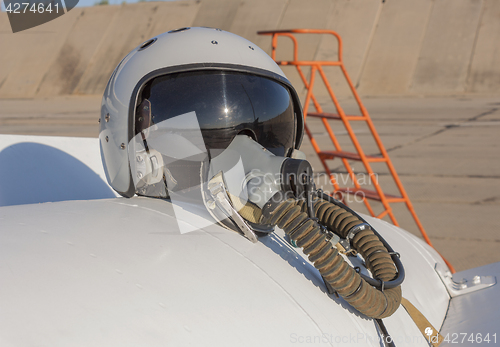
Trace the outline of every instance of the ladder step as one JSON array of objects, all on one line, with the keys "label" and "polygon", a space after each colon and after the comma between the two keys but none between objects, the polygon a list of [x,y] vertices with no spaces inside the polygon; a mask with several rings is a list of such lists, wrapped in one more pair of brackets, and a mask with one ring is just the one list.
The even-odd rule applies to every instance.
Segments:
[{"label": "ladder step", "polygon": [[[336,157],[341,158],[345,158],[345,159],[361,161],[361,157],[358,153],[343,151],[320,151],[318,154],[322,159],[329,160],[336,158]],[[383,162],[387,161],[386,158],[378,156],[373,156],[367,155],[365,156],[369,162]]]},{"label": "ladder step", "polygon": [[[307,117],[320,118],[322,118],[334,120],[340,120],[342,119],[340,115],[339,114],[329,113],[317,113],[311,112],[313,113],[307,113]],[[357,121],[366,120],[366,117],[362,116],[352,115],[346,115],[346,119],[352,121]]]},{"label": "ladder step", "polygon": [[[358,193],[363,193],[366,198],[372,200],[381,201],[381,199],[377,191],[370,190],[359,188],[360,189],[353,187],[342,187],[337,190],[337,191],[345,193],[354,194],[360,192]],[[401,202],[405,202],[405,199],[403,197],[389,194],[384,194],[386,199],[388,200],[386,201],[390,203]]]}]

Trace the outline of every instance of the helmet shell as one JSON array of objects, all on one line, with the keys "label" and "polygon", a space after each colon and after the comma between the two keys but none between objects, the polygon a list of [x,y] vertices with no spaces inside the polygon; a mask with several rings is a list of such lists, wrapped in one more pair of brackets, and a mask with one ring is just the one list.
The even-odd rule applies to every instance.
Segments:
[{"label": "helmet shell", "polygon": [[295,148],[299,148],[303,134],[303,116],[297,94],[278,65],[261,49],[249,41],[237,35],[219,29],[195,27],[175,30],[165,33],[145,42],[130,52],[117,66],[110,77],[103,96],[101,107],[100,149],[105,172],[109,184],[120,194],[127,197],[133,196],[135,192],[134,184],[131,175],[127,150],[134,133],[133,122],[137,98],[141,87],[151,79],[165,74],[198,70],[227,70],[245,72],[267,77],[287,86],[292,96],[297,120],[297,130]]}]

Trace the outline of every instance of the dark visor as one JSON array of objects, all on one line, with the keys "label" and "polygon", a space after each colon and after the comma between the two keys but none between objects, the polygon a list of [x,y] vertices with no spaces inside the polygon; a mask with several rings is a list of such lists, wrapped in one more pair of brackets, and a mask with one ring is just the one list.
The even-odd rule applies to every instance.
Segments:
[{"label": "dark visor", "polygon": [[171,74],[155,78],[146,84],[138,101],[138,105],[142,105],[146,102],[149,107],[149,112],[144,112],[142,107],[137,108],[135,123],[135,135],[149,126],[180,115],[195,111],[207,150],[216,155],[218,149],[225,150],[237,134],[246,134],[276,155],[285,156],[296,144],[296,120],[290,91],[284,85],[267,78],[244,73],[225,71],[210,71],[209,70]]}]

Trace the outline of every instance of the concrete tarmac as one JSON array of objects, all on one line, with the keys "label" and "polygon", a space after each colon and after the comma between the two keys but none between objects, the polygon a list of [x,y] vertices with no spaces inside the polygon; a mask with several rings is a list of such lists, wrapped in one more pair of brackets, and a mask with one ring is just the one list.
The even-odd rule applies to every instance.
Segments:
[{"label": "concrete tarmac", "polygon": [[[500,214],[500,145],[497,139],[500,132],[500,98],[471,97],[457,96],[453,97],[411,98],[363,98],[364,102],[421,221],[435,246],[454,266],[458,271],[500,261],[500,222],[497,218]],[[67,96],[47,99],[0,99],[0,134],[16,134],[97,137],[101,96]],[[404,204],[393,204],[393,209],[401,227],[419,236],[419,232]],[[310,118],[307,123],[322,149],[333,150],[329,138],[320,121]],[[367,154],[376,154],[377,150],[371,138],[368,128],[357,122],[352,125]],[[378,174],[377,178],[385,191],[389,193],[398,193],[384,164],[373,164],[374,169]],[[332,127],[344,150],[353,150],[349,137],[340,122],[331,122]],[[315,172],[321,174],[323,169],[306,136],[302,148],[315,168]],[[345,169],[338,158],[330,163],[340,181],[346,178]],[[347,113],[360,114],[352,100],[345,100],[341,104]],[[362,180],[364,171],[360,162],[350,162],[356,173]],[[319,176],[318,183],[326,190],[331,189],[327,178]],[[364,205],[352,202],[351,207],[366,214]],[[323,105],[326,111],[334,111],[325,99]],[[380,211],[380,206],[373,204],[375,210]]]}]

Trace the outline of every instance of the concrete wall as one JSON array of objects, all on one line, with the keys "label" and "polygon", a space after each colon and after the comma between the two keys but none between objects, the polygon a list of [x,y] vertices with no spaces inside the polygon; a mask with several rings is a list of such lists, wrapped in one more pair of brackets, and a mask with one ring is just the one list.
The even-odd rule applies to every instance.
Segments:
[{"label": "concrete wall", "polygon": [[407,91],[412,79],[418,59],[426,27],[426,22],[430,14],[433,2],[432,0],[388,0],[383,4],[382,9],[366,60],[362,73],[359,88],[361,93],[370,95],[397,94]]},{"label": "concrete wall", "polygon": [[475,47],[468,76],[467,91],[472,92],[500,92],[500,1],[496,0],[484,0],[482,17],[479,25]]},{"label": "concrete wall", "polygon": [[[351,79],[354,85],[358,84],[366,57],[369,50],[375,28],[377,24],[383,7],[381,1],[363,0],[352,0],[350,1],[340,1],[336,2],[329,16],[329,21],[326,28],[335,31],[340,35],[343,43],[343,49],[342,58]],[[342,74],[340,69],[336,67],[325,67],[325,73],[336,95],[342,97],[352,93]],[[325,35],[323,37],[316,56],[316,60],[336,60],[338,53],[338,44],[336,39],[330,35]]]},{"label": "concrete wall", "polygon": [[[210,26],[228,30],[247,38],[270,53],[271,37],[255,35],[257,30],[297,28],[323,28],[335,30],[342,36],[344,62],[353,82],[362,95],[406,95],[495,94],[500,93],[500,0],[494,0],[260,0],[193,0],[170,2],[151,2],[113,6],[98,6],[74,9],[64,16],[46,24],[15,34],[11,32],[6,13],[0,13],[0,98],[27,98],[74,94],[101,94],[113,69],[130,50],[147,39],[165,31],[184,26]],[[299,59],[337,60],[337,43],[332,36],[301,35],[299,39]],[[325,71],[335,92],[343,98],[351,94],[338,68],[329,67]],[[291,43],[283,37],[279,41],[277,59],[291,58]],[[285,73],[304,96],[304,88],[294,68],[285,68]],[[317,94],[320,100],[326,97],[326,90],[318,79]]]},{"label": "concrete wall", "polygon": [[[0,86],[0,97],[6,98],[13,97],[19,97],[30,98],[35,96],[45,74],[56,58],[79,15],[80,9],[76,9],[56,19],[41,26],[14,34],[9,30],[10,26],[6,31],[2,30],[0,38],[1,55],[0,66]],[[7,21],[6,13],[1,13],[1,22]],[[6,24],[1,24],[2,29],[6,27]]]},{"label": "concrete wall", "polygon": [[115,6],[106,6],[101,8],[93,7],[78,9],[80,12],[72,28],[52,64],[47,70],[41,83],[38,89],[37,95],[42,97],[56,95],[73,94],[77,86],[91,63],[94,56],[104,35],[120,8]]},{"label": "concrete wall", "polygon": [[434,4],[429,20],[419,56],[411,87],[412,91],[423,93],[439,93],[462,92],[466,89],[466,81],[471,58],[475,44],[476,34],[483,4],[483,0],[437,0]]}]

